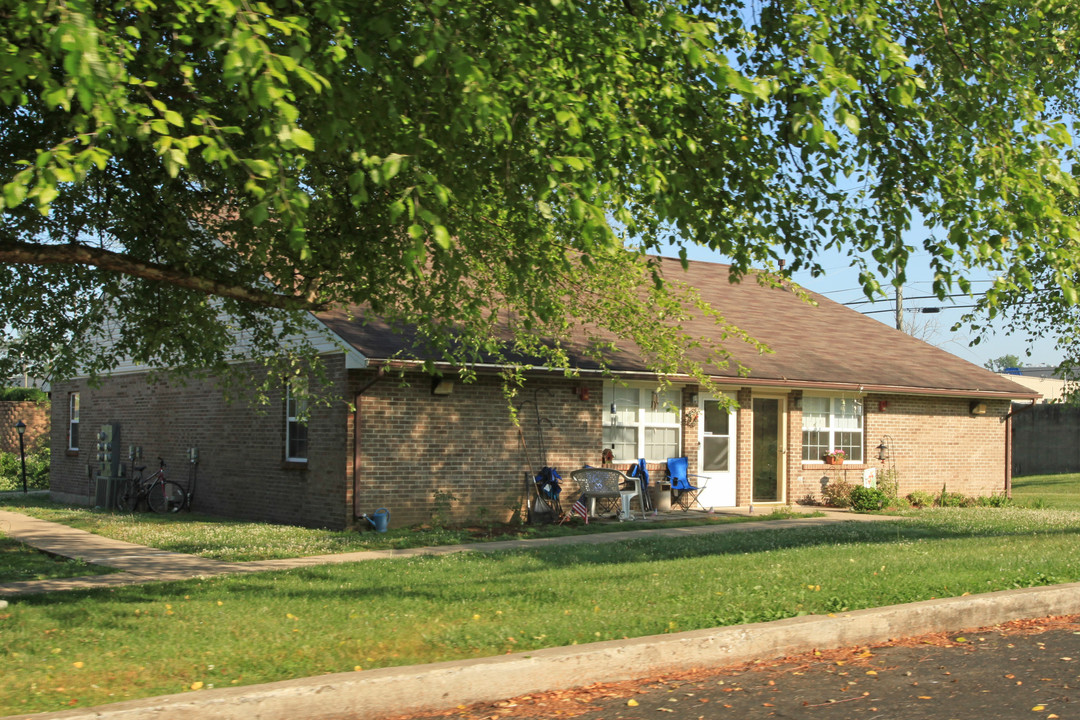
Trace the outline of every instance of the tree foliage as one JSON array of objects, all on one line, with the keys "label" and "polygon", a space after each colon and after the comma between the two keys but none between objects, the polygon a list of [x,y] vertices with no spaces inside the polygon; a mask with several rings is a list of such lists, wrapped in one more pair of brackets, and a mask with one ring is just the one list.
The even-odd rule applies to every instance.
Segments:
[{"label": "tree foliage", "polygon": [[[12,342],[7,362],[55,376],[106,371],[123,354],[143,363],[218,370],[231,359],[228,338],[240,330],[253,353],[272,354],[318,310],[348,303],[417,328],[440,359],[465,366],[480,357],[538,354],[545,363],[565,363],[564,345],[585,327],[638,344],[658,369],[692,372],[677,313],[703,311],[677,287],[677,266],[651,254],[701,245],[728,256],[736,279],[753,267],[824,272],[817,259],[825,249],[848,249],[871,294],[913,251],[899,239],[918,217],[931,231],[922,246],[933,255],[936,292],[964,288],[974,267],[1001,274],[987,301],[1032,289],[1036,262],[1067,304],[1075,304],[1078,224],[1063,200],[1075,197],[1072,99],[1077,93],[1077,15],[1068,1],[967,0],[929,5],[887,0],[755,0],[750,2],[441,0],[309,0],[50,1],[0,0],[4,66],[0,79],[0,324]],[[492,342],[492,329],[509,318],[518,343],[510,348]]]},{"label": "tree foliage", "polygon": [[1023,364],[1018,355],[1011,354],[1007,354],[990,360],[983,365],[988,369],[1000,373],[1004,372],[1009,368],[1021,368]]}]

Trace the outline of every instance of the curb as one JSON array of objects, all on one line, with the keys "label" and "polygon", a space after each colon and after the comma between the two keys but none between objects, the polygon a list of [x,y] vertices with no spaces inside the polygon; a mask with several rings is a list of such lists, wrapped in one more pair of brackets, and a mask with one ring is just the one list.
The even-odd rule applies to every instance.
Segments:
[{"label": "curb", "polygon": [[812,650],[869,644],[902,637],[991,626],[1011,620],[1080,613],[1080,582],[1055,586],[1002,591],[973,596],[940,599],[849,612],[833,616],[805,616],[777,621],[540,650],[493,657],[311,677],[247,687],[207,690],[52,713],[12,716],[0,720],[131,720],[150,717],[178,717],[189,712],[202,720],[329,720],[347,717],[383,718],[394,715],[502,699],[537,692],[661,675],[671,672],[781,657]]}]

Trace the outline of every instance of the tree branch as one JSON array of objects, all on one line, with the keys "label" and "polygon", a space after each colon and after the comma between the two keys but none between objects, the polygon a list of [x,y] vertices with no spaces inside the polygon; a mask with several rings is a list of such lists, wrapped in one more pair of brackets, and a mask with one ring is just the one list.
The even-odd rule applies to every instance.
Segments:
[{"label": "tree branch", "polygon": [[320,311],[326,309],[328,303],[318,301],[313,294],[306,296],[288,295],[246,286],[227,283],[191,274],[166,265],[148,262],[123,254],[77,244],[43,245],[0,239],[0,264],[91,266],[155,282],[163,283],[209,295],[237,300],[255,305],[290,310]]}]

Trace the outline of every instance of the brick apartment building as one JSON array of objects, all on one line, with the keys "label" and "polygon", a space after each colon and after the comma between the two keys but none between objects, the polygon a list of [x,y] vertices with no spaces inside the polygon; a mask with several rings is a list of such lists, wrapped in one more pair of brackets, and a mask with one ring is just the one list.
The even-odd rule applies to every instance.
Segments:
[{"label": "brick apartment building", "polygon": [[[409,339],[378,323],[362,324],[337,311],[317,316],[327,331],[324,357],[336,405],[313,410],[306,426],[295,421],[296,407],[283,387],[266,410],[224,401],[212,380],[149,384],[144,369],[123,366],[94,388],[81,379],[54,384],[52,398],[52,494],[60,500],[93,502],[90,467],[95,463],[94,433],[104,423],[118,423],[120,449],[140,445],[147,460],[167,459],[171,479],[188,482],[187,449],[199,449],[196,509],[224,516],[337,528],[355,525],[360,514],[388,508],[392,527],[429,521],[436,506],[452,520],[505,520],[521,505],[525,477],[545,464],[558,468],[566,480],[577,467],[601,464],[605,449],[612,451],[616,468],[645,457],[652,473],[662,474],[665,458],[687,456],[692,472],[709,478],[700,499],[705,507],[763,506],[820,500],[825,482],[838,476],[860,484],[871,470],[896,469],[900,492],[949,490],[974,496],[1008,492],[1011,401],[1037,398],[1035,392],[811,292],[811,305],[789,290],[765,287],[749,279],[730,285],[725,265],[692,262],[685,279],[729,321],[773,350],[762,355],[748,345],[732,346],[732,365],[707,369],[723,392],[715,397],[687,378],[672,378],[664,388],[632,352],[622,351],[611,367],[618,383],[583,362],[577,380],[544,370],[533,371],[521,396],[520,428],[512,422],[498,374],[481,370],[475,383],[442,382],[417,371],[384,372]],[[840,447],[849,457],[842,465],[825,465],[823,454]],[[683,329],[704,336],[714,329],[709,320],[695,320]],[[880,446],[886,446],[887,466],[878,460]],[[568,498],[577,490],[565,482]]]}]

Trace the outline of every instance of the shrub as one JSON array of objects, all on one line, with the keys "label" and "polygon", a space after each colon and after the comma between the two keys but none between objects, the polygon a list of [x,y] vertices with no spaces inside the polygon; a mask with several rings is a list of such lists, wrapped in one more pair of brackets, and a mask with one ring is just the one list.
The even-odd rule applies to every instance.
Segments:
[{"label": "shrub", "polygon": [[823,499],[827,505],[843,508],[851,505],[850,496],[853,486],[842,479],[838,479],[829,482],[822,490]]},{"label": "shrub", "polygon": [[982,497],[976,498],[975,504],[981,507],[985,507],[1000,508],[1010,506],[1012,505],[1012,499],[1005,495],[995,493],[988,497]]},{"label": "shrub", "polygon": [[899,497],[899,474],[895,468],[883,470],[877,482],[877,486],[885,495],[890,505],[894,503]]},{"label": "shrub", "polygon": [[888,498],[884,492],[876,488],[869,488],[858,485],[851,488],[849,497],[852,510],[860,511],[873,511],[880,510],[885,504]]},{"label": "shrub", "polygon": [[[50,450],[46,447],[27,450],[26,456],[26,476],[28,489],[49,489]],[[4,453],[0,452],[0,491],[22,490],[22,470],[19,453]]]},{"label": "shrub", "polygon": [[26,401],[43,402],[48,401],[49,397],[47,393],[37,388],[0,388],[0,401]]},{"label": "shrub", "polygon": [[918,508],[931,507],[934,503],[934,496],[928,492],[922,491],[913,491],[906,496],[907,501],[913,506]]},{"label": "shrub", "polygon": [[974,504],[974,501],[960,493],[942,491],[935,500],[935,504],[940,507],[968,507]]}]

